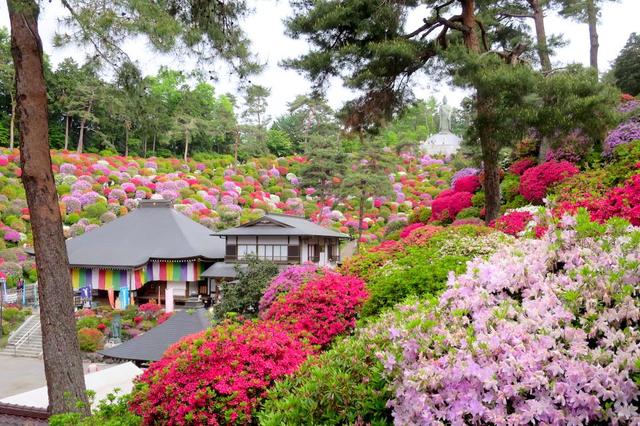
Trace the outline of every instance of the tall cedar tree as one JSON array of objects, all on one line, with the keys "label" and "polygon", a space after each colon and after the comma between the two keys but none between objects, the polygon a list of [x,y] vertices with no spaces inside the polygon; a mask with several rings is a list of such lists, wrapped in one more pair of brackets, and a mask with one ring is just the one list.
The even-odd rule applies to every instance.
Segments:
[{"label": "tall cedar tree", "polygon": [[[22,177],[30,211],[39,280],[39,295],[43,336],[43,352],[51,412],[56,413],[77,409],[88,411],[87,403],[77,408],[74,401],[87,401],[73,313],[73,295],[61,219],[49,152],[47,91],[44,76],[43,52],[37,24],[39,4],[32,0],[7,0],[10,18],[12,49],[16,78],[17,115],[20,134]],[[69,31],[55,40],[57,44],[73,43],[93,46],[98,58],[116,67],[127,60],[128,56],[120,46],[127,37],[134,35],[144,35],[155,49],[165,52],[175,52],[185,47],[193,50],[205,64],[215,58],[221,58],[231,65],[241,78],[260,68],[250,55],[247,39],[238,22],[247,12],[246,2],[192,2],[177,0],[155,2],[145,1],[127,1],[106,3],[98,0],[61,0],[69,14],[64,23]]]},{"label": "tall cedar tree", "polygon": [[598,71],[599,36],[598,37],[597,27],[603,4],[607,2],[616,2],[619,0],[556,0],[556,3],[559,5],[560,15],[571,18],[577,21],[588,25],[590,46],[590,66]]},{"label": "tall cedar tree", "polygon": [[305,148],[305,154],[308,160],[302,167],[300,176],[305,187],[312,187],[316,189],[318,194],[320,206],[324,206],[327,199],[337,188],[345,173],[346,162],[347,158],[341,146],[340,139],[336,136],[324,136],[315,134],[308,138]]},{"label": "tall cedar tree", "polygon": [[[39,281],[39,298],[45,372],[48,387],[49,409],[54,413],[77,410],[88,411],[82,362],[77,339],[73,309],[73,293],[58,201],[49,152],[47,95],[44,77],[43,52],[37,24],[39,9],[37,2],[30,0],[7,0],[11,25],[12,54],[15,68],[18,125],[20,129],[20,144],[22,175],[31,220]],[[82,407],[74,405],[76,401],[83,401]]]},{"label": "tall cedar tree", "polygon": [[618,87],[624,92],[635,96],[640,94],[640,34],[632,33],[629,38],[625,46],[621,51],[615,60],[612,68],[613,76]]}]

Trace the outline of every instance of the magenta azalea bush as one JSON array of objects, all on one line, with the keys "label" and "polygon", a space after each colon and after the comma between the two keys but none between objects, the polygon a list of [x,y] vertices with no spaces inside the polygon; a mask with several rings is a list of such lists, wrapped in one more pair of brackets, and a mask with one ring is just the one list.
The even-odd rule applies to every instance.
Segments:
[{"label": "magenta azalea bush", "polygon": [[290,266],[273,279],[265,291],[259,303],[259,311],[262,313],[266,312],[275,300],[282,295],[298,288],[310,280],[317,277],[325,271],[313,263],[305,263],[307,264]]},{"label": "magenta azalea bush", "polygon": [[389,402],[396,424],[492,424],[496,425],[519,424],[577,425],[582,424],[638,424],[640,417],[638,402],[640,391],[636,382],[640,371],[640,303],[634,291],[640,283],[640,230],[618,220],[605,226],[590,222],[587,213],[583,211],[576,217],[566,216],[540,240],[526,239],[497,252],[487,260],[478,259],[469,263],[466,274],[450,276],[448,288],[438,301],[419,301],[398,308],[369,329],[368,333],[386,335],[392,345],[378,353],[395,396]]}]

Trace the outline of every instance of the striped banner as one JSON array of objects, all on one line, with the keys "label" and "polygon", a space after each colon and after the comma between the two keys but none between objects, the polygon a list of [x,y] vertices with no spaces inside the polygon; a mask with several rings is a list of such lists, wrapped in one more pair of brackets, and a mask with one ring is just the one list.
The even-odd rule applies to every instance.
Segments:
[{"label": "striped banner", "polygon": [[145,284],[150,281],[199,281],[202,271],[203,273],[207,266],[199,261],[191,262],[150,262],[141,268],[134,270],[117,270],[94,268],[71,268],[72,282],[74,289],[89,286],[94,289],[107,290],[118,290],[122,287],[129,287],[129,274],[132,274],[131,285],[131,289],[139,289]]},{"label": "striped banner", "polygon": [[83,287],[89,286],[94,289],[105,290],[111,290],[129,286],[128,270],[116,270],[92,268],[72,268],[71,272],[73,288],[76,289]]}]

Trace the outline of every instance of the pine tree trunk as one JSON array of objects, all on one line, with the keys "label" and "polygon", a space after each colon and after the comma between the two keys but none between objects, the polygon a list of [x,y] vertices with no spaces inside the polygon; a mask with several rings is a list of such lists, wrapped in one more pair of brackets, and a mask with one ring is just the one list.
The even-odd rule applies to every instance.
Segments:
[{"label": "pine tree trunk", "polygon": [[[360,245],[360,241],[362,236],[363,228],[364,211],[365,193],[364,189],[362,189],[360,199],[359,212],[358,233],[356,245],[356,254],[359,253]],[[365,184],[364,182],[363,185]]]},{"label": "pine tree trunk", "polygon": [[[488,225],[493,220],[498,218],[500,214],[500,169],[498,163],[499,146],[493,137],[493,129],[486,125],[479,128],[479,134],[481,146],[484,171],[484,180],[483,185],[485,193],[485,220]],[[479,119],[486,117],[483,121],[486,123],[492,123],[493,106],[484,101],[482,94],[477,94],[477,108]]]},{"label": "pine tree trunk", "polygon": [[10,144],[9,148],[12,150],[14,149],[15,141],[15,125],[16,105],[16,101],[15,97],[12,92],[11,97],[11,110],[10,131]]},{"label": "pine tree trunk", "polygon": [[533,12],[533,16],[535,28],[537,43],[536,49],[541,63],[541,67],[544,72],[548,72],[551,71],[551,65],[544,21],[544,13],[539,0],[527,0]]},{"label": "pine tree trunk", "polygon": [[480,43],[477,35],[476,28],[477,24],[475,16],[475,0],[462,0],[462,22],[469,30],[463,33],[463,40],[467,49],[473,52],[480,53]]},{"label": "pine tree trunk", "polygon": [[147,137],[145,136],[143,140],[143,157],[146,158],[147,156]]},{"label": "pine tree trunk", "polygon": [[65,116],[65,135],[64,150],[67,151],[68,149],[69,136],[70,118],[68,114],[66,115]]},{"label": "pine tree trunk", "polygon": [[156,144],[157,134],[155,131],[153,135],[152,147],[152,151],[154,156],[156,155]]},{"label": "pine tree trunk", "polygon": [[596,70],[598,70],[598,61],[599,39],[597,31],[598,11],[595,2],[597,0],[587,0],[586,4],[587,14],[587,18],[589,30],[590,46],[590,66]]},{"label": "pine tree trunk", "polygon": [[83,152],[84,140],[84,130],[86,126],[86,118],[91,112],[92,106],[92,102],[90,102],[87,110],[87,114],[81,119],[80,127],[79,138],[77,149],[78,154]]},{"label": "pine tree trunk", "polygon": [[[43,342],[43,354],[50,412],[57,413],[79,410],[88,414],[88,408],[82,364],[77,338],[73,308],[73,293],[58,201],[52,170],[48,137],[48,120],[47,97],[43,68],[42,43],[39,36],[37,22],[39,9],[36,0],[7,0],[11,26],[11,42],[16,78],[16,91],[22,175],[30,216],[37,265],[40,314]],[[75,405],[78,400],[84,403],[82,408]]]},{"label": "pine tree trunk", "polygon": [[185,131],[185,140],[184,157],[184,161],[187,162],[188,158],[188,153],[190,137],[190,133],[188,129],[186,130]]},{"label": "pine tree trunk", "polygon": [[125,125],[125,156],[126,158],[129,154],[128,146],[129,136],[129,130],[126,122]]}]

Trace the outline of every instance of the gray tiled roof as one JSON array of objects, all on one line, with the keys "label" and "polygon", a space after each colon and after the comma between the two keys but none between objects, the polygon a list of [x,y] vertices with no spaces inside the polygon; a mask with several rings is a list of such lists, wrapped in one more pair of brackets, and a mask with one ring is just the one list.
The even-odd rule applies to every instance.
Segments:
[{"label": "gray tiled roof", "polygon": [[187,311],[183,310],[177,311],[166,321],[158,326],[135,338],[127,341],[117,346],[99,351],[99,353],[108,357],[126,360],[139,361],[143,362],[159,360],[167,349],[173,344],[177,342],[184,337],[204,330],[210,326],[209,319],[207,313],[204,309],[198,309],[193,311]]},{"label": "gray tiled roof", "polygon": [[152,259],[182,260],[191,258],[218,259],[224,258],[224,241],[211,236],[211,230],[174,210],[169,202],[161,200],[143,200],[136,210],[83,235],[67,240],[67,248],[70,265],[78,267],[102,266],[118,268],[127,268],[140,266]]},{"label": "gray tiled roof", "polygon": [[216,262],[207,269],[202,273],[201,272],[201,277],[206,278],[236,278],[237,274],[236,266],[242,269],[246,269],[248,267],[243,264],[233,264],[222,262]]},{"label": "gray tiled roof", "polygon": [[322,226],[302,217],[271,213],[265,215],[259,219],[239,226],[221,231],[213,234],[219,236],[251,236],[255,235],[270,236],[315,236],[341,238],[351,238],[347,235]]}]

